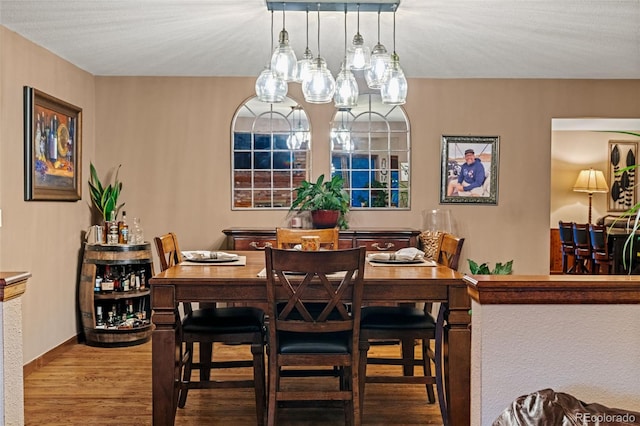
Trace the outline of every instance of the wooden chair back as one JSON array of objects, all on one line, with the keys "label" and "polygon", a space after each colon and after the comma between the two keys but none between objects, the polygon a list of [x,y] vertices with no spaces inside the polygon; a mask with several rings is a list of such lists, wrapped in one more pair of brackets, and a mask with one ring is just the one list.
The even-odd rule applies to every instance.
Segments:
[{"label": "wooden chair back", "polygon": [[[575,269],[575,251],[573,237],[573,223],[569,222],[559,221],[559,233],[561,245],[562,263],[562,273],[573,273]],[[569,265],[571,259],[571,267]]]},{"label": "wooden chair back", "polygon": [[442,233],[439,239],[438,248],[439,246],[438,253],[437,262],[454,270],[458,270],[460,256],[464,241],[464,238],[458,237],[452,234],[446,233]]},{"label": "wooden chair back", "polygon": [[319,236],[321,248],[332,250],[337,250],[339,247],[339,229],[337,228],[317,229],[302,229],[276,228],[276,248],[281,249],[292,249],[296,244],[301,244],[303,236]]},{"label": "wooden chair back", "polygon": [[[268,424],[277,424],[278,401],[329,400],[344,402],[347,424],[360,424],[360,400],[358,396],[359,344],[361,312],[366,247],[343,250],[309,251],[285,250],[266,247],[265,252],[266,258],[268,314],[269,318],[269,383]],[[283,368],[288,366],[307,367],[338,367],[342,373],[340,389],[332,390],[284,389],[279,386]],[[346,307],[351,305],[351,313]]]},{"label": "wooden chair back", "polygon": [[[182,262],[183,258],[179,246],[177,236],[172,232],[154,238],[158,256],[160,261],[161,271],[163,271]],[[185,314],[190,314],[192,311],[191,303],[187,302],[182,304]]]},{"label": "wooden chair back", "polygon": [[603,225],[589,225],[589,232],[591,248],[592,263],[592,272],[599,275],[601,266],[606,266],[606,274],[609,274],[613,266],[613,258],[609,250],[607,238],[607,228]]},{"label": "wooden chair back", "polygon": [[591,245],[589,233],[589,224],[573,223],[573,233],[574,253],[576,260],[576,273],[591,273]]},{"label": "wooden chair back", "polygon": [[567,222],[559,221],[559,233],[560,239],[562,246],[573,247],[573,222]]},{"label": "wooden chair back", "polygon": [[172,231],[159,237],[155,237],[154,239],[160,261],[161,271],[163,271],[173,266],[182,262],[182,255],[179,248],[177,237]]}]

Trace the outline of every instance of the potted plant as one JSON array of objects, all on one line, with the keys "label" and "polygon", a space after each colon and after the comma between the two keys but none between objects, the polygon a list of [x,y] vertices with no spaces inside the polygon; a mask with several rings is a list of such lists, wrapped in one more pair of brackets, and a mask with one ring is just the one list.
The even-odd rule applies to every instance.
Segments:
[{"label": "potted plant", "polygon": [[487,263],[483,263],[478,266],[478,263],[470,259],[467,259],[469,264],[471,274],[476,275],[510,275],[512,272],[513,259],[503,264],[501,262],[497,262],[493,270],[490,269]]},{"label": "potted plant", "polygon": [[324,182],[324,174],[319,176],[315,183],[304,180],[296,190],[297,195],[291,206],[290,210],[310,210],[313,224],[317,228],[329,228],[337,225],[342,229],[347,229],[348,225],[345,216],[349,209],[350,201],[350,195],[343,189],[344,181],[340,175],[334,175],[331,180]]},{"label": "potted plant", "polygon": [[116,217],[119,210],[124,204],[117,204],[122,187],[122,183],[118,181],[118,174],[120,167],[116,170],[114,183],[106,186],[106,187],[101,183],[94,165],[90,162],[90,176],[89,185],[92,201],[94,205],[101,214],[105,223],[111,220],[111,213],[114,212]]}]

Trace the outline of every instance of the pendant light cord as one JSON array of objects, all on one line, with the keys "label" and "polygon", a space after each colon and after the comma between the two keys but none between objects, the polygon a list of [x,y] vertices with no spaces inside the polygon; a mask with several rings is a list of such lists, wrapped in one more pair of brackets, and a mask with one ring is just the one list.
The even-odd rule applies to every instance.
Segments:
[{"label": "pendant light cord", "polygon": [[271,55],[274,49],[273,46],[273,37],[274,19],[274,12],[275,11],[271,10],[271,34],[270,32],[271,38],[271,48],[269,57],[271,57]]},{"label": "pendant light cord", "polygon": [[381,12],[379,8],[378,13],[378,20],[377,24],[378,24],[377,28],[377,32],[378,44],[380,44],[380,24]]},{"label": "pendant light cord", "polygon": [[282,3],[283,7],[283,11],[282,9],[283,15],[283,31],[285,31],[285,15],[286,3]]},{"label": "pendant light cord", "polygon": [[344,26],[344,58],[345,64],[346,66],[347,56],[347,8],[345,4],[345,10],[344,15],[345,13]]},{"label": "pendant light cord", "polygon": [[317,14],[318,26],[317,30],[318,36],[317,42],[318,54],[318,58],[322,57],[321,56],[320,51],[320,3],[318,3],[317,6]]},{"label": "pendant light cord", "polygon": [[393,48],[394,56],[396,53],[396,10],[394,5],[393,18]]},{"label": "pendant light cord", "polygon": [[308,32],[309,24],[309,11],[307,8],[306,13],[306,47],[308,50],[309,40],[309,30]]}]

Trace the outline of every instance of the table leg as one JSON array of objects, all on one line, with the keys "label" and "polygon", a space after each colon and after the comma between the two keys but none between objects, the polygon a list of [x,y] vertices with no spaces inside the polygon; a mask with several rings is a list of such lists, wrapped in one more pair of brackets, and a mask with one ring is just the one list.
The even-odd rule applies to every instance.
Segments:
[{"label": "table leg", "polygon": [[179,347],[180,343],[176,336],[176,323],[177,317],[175,297],[175,288],[171,286],[152,286],[152,297],[153,311],[152,320],[156,327],[152,336],[152,413],[154,426],[167,426],[174,425],[178,398],[179,362],[180,351]]},{"label": "table leg", "polygon": [[448,347],[445,350],[447,361],[444,366],[449,400],[447,405],[449,421],[448,425],[462,426],[470,424],[470,390],[471,336],[469,311],[470,307],[470,300],[465,286],[450,286],[449,291],[448,312],[448,325],[445,330],[448,336],[444,339]]}]

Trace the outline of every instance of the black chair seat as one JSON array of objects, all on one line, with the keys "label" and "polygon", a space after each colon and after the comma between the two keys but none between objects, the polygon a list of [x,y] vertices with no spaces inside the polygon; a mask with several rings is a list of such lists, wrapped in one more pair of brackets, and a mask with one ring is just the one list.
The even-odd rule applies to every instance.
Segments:
[{"label": "black chair seat", "polygon": [[310,353],[335,354],[345,354],[349,353],[350,337],[350,333],[341,332],[331,333],[307,333],[281,332],[279,336],[279,353],[283,354]]},{"label": "black chair seat", "polygon": [[229,307],[227,308],[213,308],[197,309],[184,318],[182,327],[184,332],[203,332],[223,334],[226,333],[248,333],[262,330],[265,315],[263,311],[257,308],[249,307]]},{"label": "black chair seat", "polygon": [[396,329],[435,329],[435,319],[423,310],[415,307],[383,306],[372,306],[362,308],[361,329],[398,330]]}]

